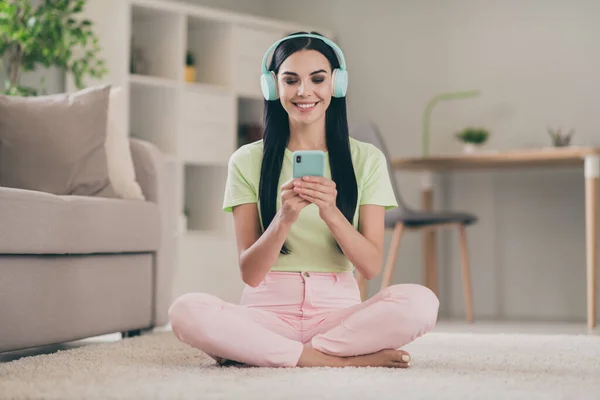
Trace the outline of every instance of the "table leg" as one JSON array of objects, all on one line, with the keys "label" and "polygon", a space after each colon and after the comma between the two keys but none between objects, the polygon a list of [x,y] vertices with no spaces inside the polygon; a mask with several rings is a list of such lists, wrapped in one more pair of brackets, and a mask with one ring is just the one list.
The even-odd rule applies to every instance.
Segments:
[{"label": "table leg", "polygon": [[[423,263],[424,285],[432,290],[438,296],[437,277],[436,237],[436,232],[433,230],[427,230],[422,233],[423,251]],[[432,172],[423,172],[421,181],[422,187],[422,210],[429,211],[433,209],[433,179]]]},{"label": "table leg", "polygon": [[585,207],[586,229],[586,259],[587,271],[586,275],[587,285],[587,323],[589,329],[593,329],[596,325],[597,280],[597,242],[598,226],[597,222],[598,216],[598,191],[600,172],[600,155],[591,155],[585,157]]}]

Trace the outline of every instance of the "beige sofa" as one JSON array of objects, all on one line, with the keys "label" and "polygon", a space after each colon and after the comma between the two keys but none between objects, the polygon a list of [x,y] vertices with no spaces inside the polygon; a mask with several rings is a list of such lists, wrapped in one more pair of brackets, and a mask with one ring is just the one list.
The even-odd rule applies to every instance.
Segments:
[{"label": "beige sofa", "polygon": [[133,335],[150,328],[167,324],[170,301],[174,249],[175,219],[169,210],[173,210],[171,181],[166,175],[165,161],[161,153],[150,143],[131,138],[130,143],[137,179],[148,201],[76,196],[58,196],[41,192],[0,187],[0,352],[8,351],[74,340],[87,337],[117,332]]}]

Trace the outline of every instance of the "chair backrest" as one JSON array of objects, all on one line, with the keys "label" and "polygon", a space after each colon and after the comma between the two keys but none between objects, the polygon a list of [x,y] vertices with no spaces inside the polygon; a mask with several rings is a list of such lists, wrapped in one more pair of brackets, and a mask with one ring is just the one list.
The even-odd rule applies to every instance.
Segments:
[{"label": "chair backrest", "polygon": [[367,120],[368,121],[361,121],[355,124],[352,124],[349,128],[349,135],[359,141],[369,143],[375,146],[382,152],[386,159],[387,163],[388,171],[394,194],[400,207],[404,208],[408,208],[402,197],[394,175],[394,169],[392,168],[390,156],[384,141],[375,123]]}]

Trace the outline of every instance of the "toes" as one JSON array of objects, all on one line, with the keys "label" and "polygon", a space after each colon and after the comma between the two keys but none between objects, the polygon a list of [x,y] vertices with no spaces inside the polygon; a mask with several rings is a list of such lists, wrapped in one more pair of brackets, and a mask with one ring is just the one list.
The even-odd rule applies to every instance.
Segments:
[{"label": "toes", "polygon": [[407,363],[411,361],[411,357],[409,353],[403,350],[397,350],[396,353],[396,357],[397,361]]},{"label": "toes", "polygon": [[411,367],[412,359],[409,353],[403,350],[397,350],[395,354],[395,356],[394,363],[400,368],[407,368]]},{"label": "toes", "polygon": [[412,362],[400,362],[394,361],[396,362],[392,362],[392,366],[396,368],[409,368],[412,366]]}]

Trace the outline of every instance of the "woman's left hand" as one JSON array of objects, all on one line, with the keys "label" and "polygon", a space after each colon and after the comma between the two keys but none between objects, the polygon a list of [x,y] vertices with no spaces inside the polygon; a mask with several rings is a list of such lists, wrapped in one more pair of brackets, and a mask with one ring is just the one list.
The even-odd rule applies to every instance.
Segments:
[{"label": "woman's left hand", "polygon": [[337,195],[336,185],[334,181],[324,177],[306,176],[301,179],[296,181],[294,189],[299,195],[301,197],[316,205],[319,209],[319,213],[322,219],[325,219],[338,211],[336,203]]}]

